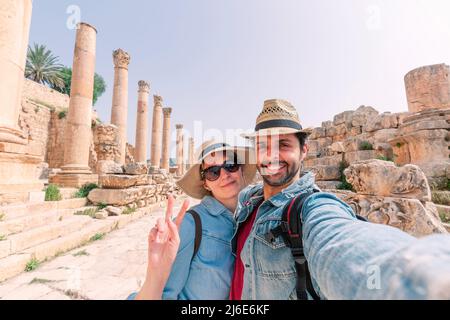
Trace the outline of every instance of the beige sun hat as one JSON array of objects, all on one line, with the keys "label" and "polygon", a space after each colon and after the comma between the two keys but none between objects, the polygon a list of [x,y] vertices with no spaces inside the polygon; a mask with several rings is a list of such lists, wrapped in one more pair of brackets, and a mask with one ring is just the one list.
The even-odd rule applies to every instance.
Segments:
[{"label": "beige sun hat", "polygon": [[272,99],[264,102],[263,110],[258,117],[256,123],[255,132],[248,134],[242,134],[241,136],[247,139],[252,139],[258,136],[289,134],[302,132],[309,135],[312,129],[303,129],[299,119],[298,113],[294,106],[288,101],[280,99]]},{"label": "beige sun hat", "polygon": [[254,153],[253,149],[249,147],[234,147],[222,142],[218,142],[214,140],[210,140],[202,144],[202,145],[197,151],[195,157],[195,162],[182,178],[175,183],[189,196],[196,199],[201,199],[207,195],[211,195],[211,193],[204,188],[204,182],[201,177],[201,168],[202,162],[206,157],[214,152],[228,151],[233,152],[237,155],[238,163],[242,165],[241,169],[242,169],[245,185],[246,186],[252,183],[255,177],[257,171]]}]

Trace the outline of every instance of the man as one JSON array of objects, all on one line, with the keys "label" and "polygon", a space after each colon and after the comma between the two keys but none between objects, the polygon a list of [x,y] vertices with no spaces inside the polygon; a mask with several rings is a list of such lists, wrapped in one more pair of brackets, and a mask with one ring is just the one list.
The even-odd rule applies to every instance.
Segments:
[{"label": "man", "polygon": [[[395,228],[359,221],[351,207],[330,193],[318,192],[308,197],[304,203],[302,212],[298,212],[303,223],[303,245],[315,291],[323,299],[450,299],[450,235],[433,235],[419,240]],[[263,111],[258,117],[255,132],[244,137],[252,140],[255,145],[258,169],[263,179],[263,185],[249,186],[240,193],[237,211],[237,229],[234,239],[236,262],[231,288],[230,299],[297,299],[296,282],[297,276],[293,256],[281,237],[269,240],[266,236],[271,230],[280,225],[283,207],[297,195],[317,189],[312,172],[302,174],[302,163],[307,154],[306,134],[302,129],[296,109],[289,102],[282,100],[269,100],[264,103]]]}]

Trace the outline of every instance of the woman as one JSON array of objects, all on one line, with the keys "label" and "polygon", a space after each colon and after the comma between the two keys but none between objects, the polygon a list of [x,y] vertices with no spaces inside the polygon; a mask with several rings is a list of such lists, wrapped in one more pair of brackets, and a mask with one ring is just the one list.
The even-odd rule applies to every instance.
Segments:
[{"label": "woman", "polygon": [[150,233],[149,238],[149,254],[147,278],[140,292],[136,295],[136,299],[160,299],[162,294],[162,299],[203,300],[209,299],[220,300],[228,299],[234,264],[234,257],[232,253],[231,241],[235,230],[234,212],[236,208],[239,192],[254,180],[256,168],[252,153],[249,148],[232,147],[226,144],[210,141],[202,145],[196,162],[176,184],[190,197],[201,200],[200,204],[190,208],[200,216],[202,228],[202,237],[198,252],[194,255],[196,223],[192,214],[185,214],[189,203],[184,203],[175,223],[171,221],[173,200],[170,196],[165,219],[160,219]]}]

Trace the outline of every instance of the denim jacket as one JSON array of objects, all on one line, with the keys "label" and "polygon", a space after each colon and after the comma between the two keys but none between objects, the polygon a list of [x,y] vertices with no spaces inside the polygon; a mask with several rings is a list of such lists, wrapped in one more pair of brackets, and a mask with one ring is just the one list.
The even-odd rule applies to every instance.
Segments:
[{"label": "denim jacket", "polygon": [[[304,203],[301,214],[303,225],[303,239],[305,255],[308,262],[314,288],[322,299],[450,299],[450,235],[434,235],[417,239],[393,227],[358,221],[351,207],[332,194],[321,192],[312,195]],[[296,299],[296,275],[293,256],[280,237],[270,244],[263,235],[280,224],[283,205],[295,196],[315,187],[313,174],[307,173],[296,182],[275,196],[262,203],[258,210],[255,223],[241,253],[241,258],[245,266],[244,285],[242,299],[263,300]],[[237,212],[237,220],[238,226],[247,219],[255,206],[262,198],[262,185],[246,187],[240,194]]]},{"label": "denim jacket", "polygon": [[236,224],[234,218],[234,214],[214,198],[206,195],[199,204],[191,208],[200,215],[202,224],[202,240],[196,256],[192,259],[194,250],[195,232],[195,223],[192,215],[186,214],[180,228],[180,235],[181,243],[169,278],[163,293],[163,299],[192,300],[225,300],[229,298],[230,287],[234,265],[234,257],[232,253],[231,242]]}]

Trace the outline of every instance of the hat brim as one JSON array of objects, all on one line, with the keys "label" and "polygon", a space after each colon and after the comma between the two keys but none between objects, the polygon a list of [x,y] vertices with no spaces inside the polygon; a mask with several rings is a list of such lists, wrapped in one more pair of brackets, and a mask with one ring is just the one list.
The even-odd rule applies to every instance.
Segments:
[{"label": "hat brim", "polygon": [[265,136],[282,135],[287,134],[304,133],[308,135],[310,134],[310,131],[306,130],[300,130],[292,128],[286,127],[276,127],[274,128],[262,129],[252,133],[248,134],[241,134],[241,138],[242,137],[246,139],[254,139],[259,136]]},{"label": "hat brim", "polygon": [[196,199],[201,199],[206,196],[212,194],[204,188],[204,182],[201,177],[200,172],[200,167],[203,159],[213,152],[230,151],[235,152],[237,155],[239,163],[242,164],[241,170],[242,170],[244,179],[245,187],[252,183],[255,178],[257,170],[254,152],[252,148],[246,147],[225,147],[216,149],[211,152],[206,154],[186,172],[184,176],[175,183],[189,196]]}]

